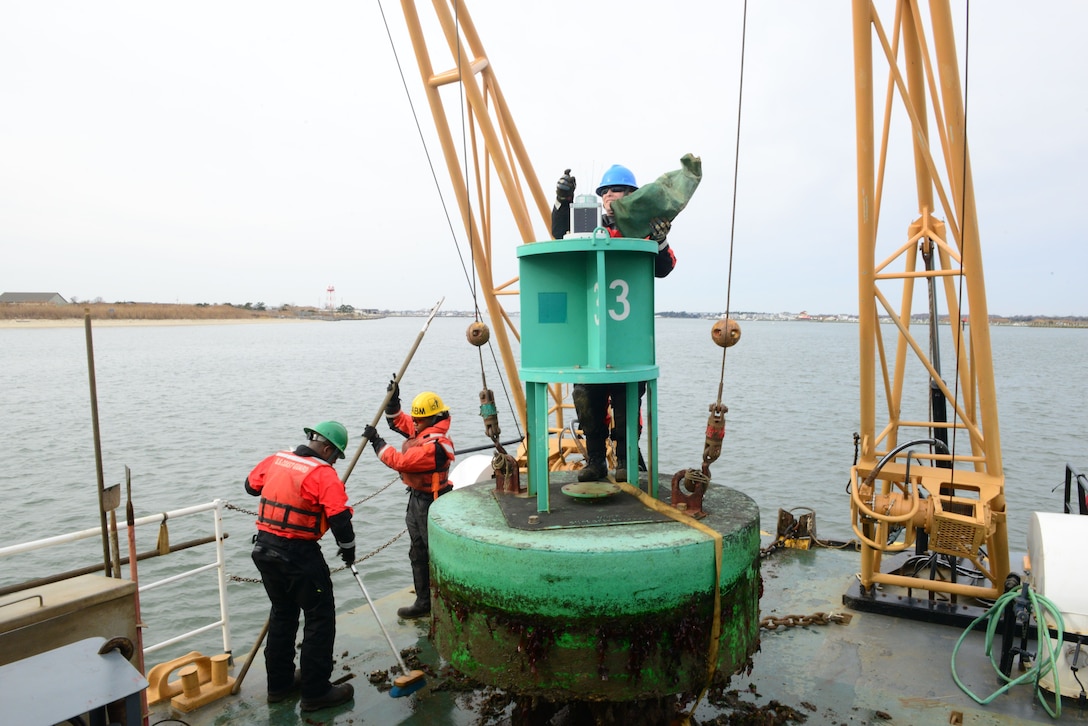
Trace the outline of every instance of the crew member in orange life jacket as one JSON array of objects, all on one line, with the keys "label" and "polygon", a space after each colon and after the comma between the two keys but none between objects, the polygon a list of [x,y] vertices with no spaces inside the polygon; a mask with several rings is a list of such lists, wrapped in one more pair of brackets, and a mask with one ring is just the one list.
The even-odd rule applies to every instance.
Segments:
[{"label": "crew member in orange life jacket", "polygon": [[438,395],[432,392],[419,393],[412,402],[410,415],[402,411],[398,384],[392,381],[386,389],[393,393],[386,409],[387,422],[391,429],[407,439],[400,451],[383,441],[373,426],[367,425],[362,436],[371,441],[377,456],[384,464],[400,473],[409,495],[405,519],[410,538],[409,557],[412,569],[416,598],[413,604],[397,610],[401,618],[417,618],[429,615],[431,610],[427,517],[432,502],[454,488],[448,480],[449,468],[455,457],[454,446],[447,433],[451,424],[449,410]]},{"label": "crew member in orange life jacket", "polygon": [[[574,384],[572,397],[578,416],[580,426],[586,439],[587,461],[578,475],[579,481],[594,481],[607,477],[606,440],[608,433],[607,412],[610,400],[614,416],[611,434],[617,458],[616,481],[627,481],[626,446],[626,397],[624,384]],[[602,223],[612,238],[625,236],[617,226],[612,213],[612,203],[639,189],[634,176],[628,168],[615,164],[604,173],[595,193],[602,198]],[[561,239],[570,231],[570,206],[574,199],[576,180],[567,169],[556,184],[556,200],[552,212],[552,238]],[[655,261],[655,278],[665,278],[676,266],[676,258],[667,240],[672,223],[664,217],[650,220],[651,234],[646,238],[658,243],[658,251]],[[646,384],[640,382],[638,388],[639,407],[646,388]],[[640,451],[638,464],[640,470],[646,470]],[[641,434],[641,421],[638,429]]]},{"label": "crew member in orange life jacket", "polygon": [[[253,557],[271,604],[265,655],[268,703],[278,703],[301,692],[301,711],[313,711],[342,704],[354,698],[352,684],[331,685],[335,632],[335,604],[329,568],[320,549],[319,540],[328,529],[332,529],[341,559],[350,566],[355,560],[355,539],[345,486],[331,464],[343,458],[349,435],[343,425],[334,421],[326,421],[304,430],[308,442],[291,451],[281,451],[264,459],[250,473],[244,485],[247,492],[260,498]],[[297,673],[294,664],[300,612],[306,617]]]}]

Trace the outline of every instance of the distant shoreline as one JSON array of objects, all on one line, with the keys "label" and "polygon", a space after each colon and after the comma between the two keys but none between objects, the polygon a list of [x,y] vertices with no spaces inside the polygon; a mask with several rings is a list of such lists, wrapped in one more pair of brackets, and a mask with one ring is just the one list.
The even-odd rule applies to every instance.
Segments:
[{"label": "distant shoreline", "polygon": [[[169,319],[91,319],[92,327],[131,327],[164,326],[223,325],[234,324],[258,324],[310,322],[316,320],[297,317],[257,317],[251,318]],[[32,318],[22,319],[0,319],[0,329],[67,328],[84,327],[84,319],[80,318],[47,319]]]},{"label": "distant shoreline", "polygon": [[355,321],[377,319],[385,316],[375,311],[359,311],[348,306],[335,310],[312,308],[287,308],[268,310],[263,305],[255,307],[224,304],[207,305],[140,303],[114,303],[58,304],[37,302],[33,303],[0,303],[0,329],[25,328],[56,328],[81,327],[89,315],[93,327],[180,326],[261,323],[285,323],[315,321]]},{"label": "distant shoreline", "polygon": [[[312,308],[269,309],[225,304],[203,305],[144,303],[93,303],[58,306],[50,303],[0,303],[0,329],[37,328],[68,328],[83,326],[86,312],[90,312],[93,327],[127,327],[261,324],[318,321],[362,321],[393,317],[412,317],[427,316],[427,311],[358,310],[350,307],[334,311]],[[1074,316],[1060,317],[1038,316],[990,316],[990,326],[1088,329],[1088,317]],[[739,322],[763,321],[780,322],[793,321],[817,323],[858,323],[858,316],[837,314],[734,312],[730,317]],[[655,314],[656,318],[715,320],[722,317],[720,313],[663,311]],[[472,317],[471,313],[463,311],[443,311],[438,317]],[[917,315],[912,323],[925,324],[924,316]],[[939,325],[949,325],[947,317],[942,315]]]}]

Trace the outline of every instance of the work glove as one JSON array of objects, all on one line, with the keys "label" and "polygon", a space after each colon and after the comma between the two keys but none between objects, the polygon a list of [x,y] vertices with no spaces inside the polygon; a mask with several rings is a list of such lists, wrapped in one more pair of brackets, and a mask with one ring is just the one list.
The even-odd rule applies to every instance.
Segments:
[{"label": "work glove", "polygon": [[355,563],[356,548],[354,546],[346,548],[341,547],[338,552],[345,565],[349,567]]},{"label": "work glove", "polygon": [[671,228],[671,222],[668,218],[658,217],[650,220],[649,224],[651,232],[648,239],[659,243],[659,249],[666,238]]},{"label": "work glove", "polygon": [[569,203],[573,202],[576,185],[575,177],[570,175],[571,169],[566,169],[556,185],[556,197],[558,202],[563,203]]},{"label": "work glove", "polygon": [[367,424],[364,428],[363,437],[371,442],[371,444],[376,454],[385,446],[386,442],[382,439],[373,425]]},{"label": "work glove", "polygon": [[394,374],[387,388],[387,392],[392,392],[385,410],[386,416],[394,416],[401,411],[401,406],[399,385]]}]

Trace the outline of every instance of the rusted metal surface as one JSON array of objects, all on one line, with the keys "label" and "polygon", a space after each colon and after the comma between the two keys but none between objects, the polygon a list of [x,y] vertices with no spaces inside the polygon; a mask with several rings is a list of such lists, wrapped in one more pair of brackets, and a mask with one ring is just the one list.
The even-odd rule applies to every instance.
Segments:
[{"label": "rusted metal surface", "polygon": [[702,471],[693,469],[686,469],[678,472],[673,476],[671,490],[671,501],[673,505],[695,518],[700,519],[707,515],[703,510],[703,498],[709,485],[710,477]]}]

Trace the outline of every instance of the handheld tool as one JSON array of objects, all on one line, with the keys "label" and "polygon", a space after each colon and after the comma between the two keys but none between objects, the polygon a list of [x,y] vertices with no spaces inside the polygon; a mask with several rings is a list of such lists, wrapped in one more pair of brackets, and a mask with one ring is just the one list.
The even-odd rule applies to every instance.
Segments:
[{"label": "handheld tool", "polygon": [[406,696],[417,691],[426,685],[425,674],[419,670],[409,670],[394,643],[389,633],[382,622],[375,606],[365,587],[359,572],[353,563],[350,568],[372,611],[378,624],[382,631],[401,668],[402,674],[394,679],[390,695],[395,698]]}]

